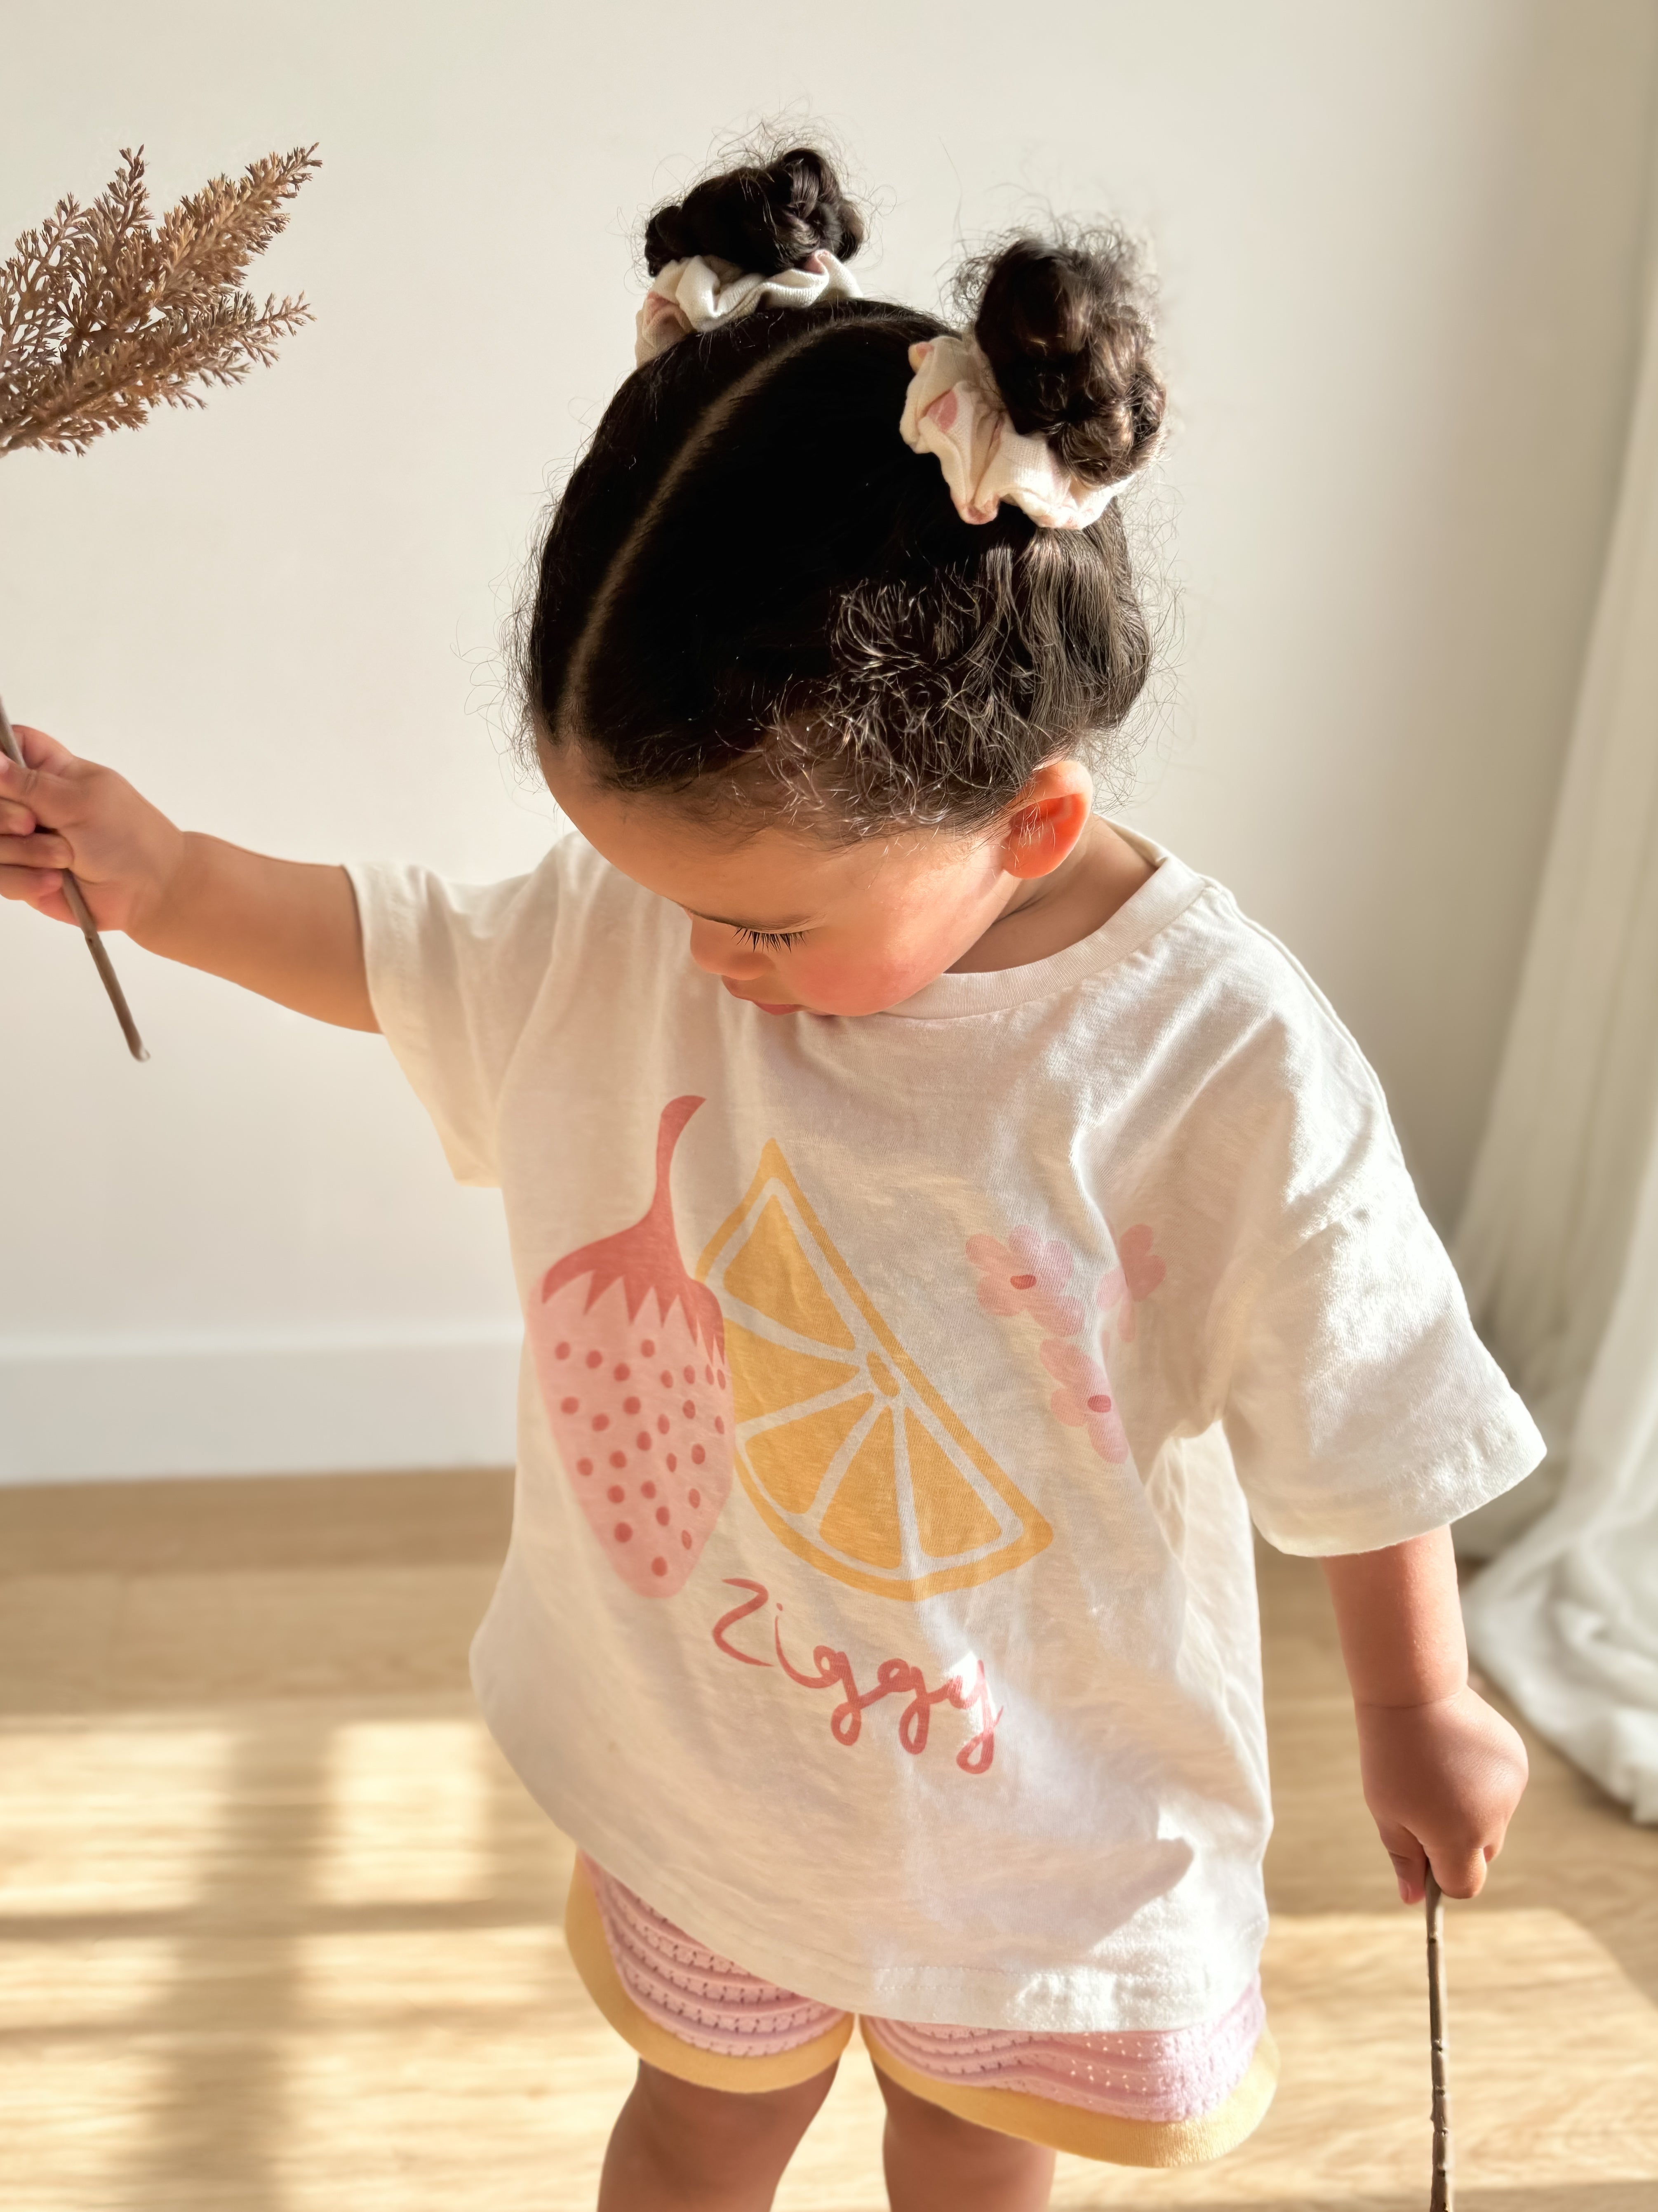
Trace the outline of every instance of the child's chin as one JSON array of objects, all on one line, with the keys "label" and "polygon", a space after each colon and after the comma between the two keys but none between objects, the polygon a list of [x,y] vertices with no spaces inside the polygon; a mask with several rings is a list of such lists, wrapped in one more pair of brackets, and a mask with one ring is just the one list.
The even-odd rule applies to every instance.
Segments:
[{"label": "child's chin", "polygon": [[738,988],[728,979],[722,979],[726,988],[730,995],[766,1014],[780,1015],[808,1011],[795,1002],[778,1002],[768,1001]]},{"label": "child's chin", "polygon": [[764,999],[738,988],[728,979],[722,979],[728,994],[760,1012],[774,1017],[799,1014],[818,1018],[856,1018],[886,1011],[920,988],[919,982],[907,981],[883,994],[880,985],[876,984],[865,994],[850,995],[847,1004],[825,1006],[795,1001],[783,1002]]}]

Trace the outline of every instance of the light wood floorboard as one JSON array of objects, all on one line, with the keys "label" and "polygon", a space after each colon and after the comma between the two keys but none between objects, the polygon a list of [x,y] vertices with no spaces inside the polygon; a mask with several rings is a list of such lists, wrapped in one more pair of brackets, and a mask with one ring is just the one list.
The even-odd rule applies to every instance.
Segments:
[{"label": "light wood floorboard", "polygon": [[[505,1542],[510,1490],[498,1472],[105,1486],[0,1492],[0,2207],[15,2212],[571,2212],[591,2205],[607,2127],[631,2075],[630,2059],[574,1982],[558,1923],[570,1848],[531,1804],[478,1724],[465,1687],[465,1650]],[[1358,1795],[1351,1724],[1317,1569],[1263,1554],[1270,1719],[1280,1822],[1269,1863],[1268,1998],[1286,2069],[1278,2103],[1255,2139],[1216,2167],[1151,2176],[1061,2161],[1056,2206],[1230,2207],[1246,2212],[1416,2212],[1426,2203],[1426,2066],[1419,1916],[1401,1910]],[[1638,1829],[1555,1754],[1533,1741],[1533,1787],[1485,1899],[1452,1912],[1450,1949],[1460,2202],[1464,2212],[1658,2212],[1658,1833]],[[860,2212],[880,2206],[878,2102],[866,2062],[853,2051],[777,2201],[783,2212]]]}]

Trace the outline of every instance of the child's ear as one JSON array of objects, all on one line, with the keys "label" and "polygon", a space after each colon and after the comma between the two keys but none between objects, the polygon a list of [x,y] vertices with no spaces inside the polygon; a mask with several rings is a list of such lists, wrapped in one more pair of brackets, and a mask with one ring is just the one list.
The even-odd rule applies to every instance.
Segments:
[{"label": "child's ear", "polygon": [[1085,830],[1091,811],[1094,785],[1087,769],[1080,763],[1069,759],[1047,763],[1034,775],[1004,817],[1001,862],[1006,873],[1029,879],[1049,874],[1069,855]]}]

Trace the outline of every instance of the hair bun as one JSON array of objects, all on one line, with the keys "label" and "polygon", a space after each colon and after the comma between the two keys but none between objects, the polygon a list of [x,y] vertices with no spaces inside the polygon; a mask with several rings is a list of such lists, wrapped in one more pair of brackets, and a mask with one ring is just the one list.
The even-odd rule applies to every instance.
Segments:
[{"label": "hair bun", "polygon": [[826,251],[846,261],[855,253],[865,235],[861,215],[842,196],[838,175],[827,157],[810,147],[786,150],[765,166],[742,166],[705,179],[680,202],[659,207],[651,216],[644,239],[647,266],[653,277],[670,262],[698,255],[719,257],[747,272],[769,276],[799,266],[815,252]]},{"label": "hair bun", "polygon": [[963,274],[967,290],[981,286],[974,331],[1019,434],[1048,435],[1056,455],[1072,474],[1091,483],[1108,483],[1131,474],[1147,460],[1161,434],[1166,390],[1151,359],[1153,332],[1145,306],[1139,259],[1128,240],[1113,232],[1071,241],[1019,237]]}]

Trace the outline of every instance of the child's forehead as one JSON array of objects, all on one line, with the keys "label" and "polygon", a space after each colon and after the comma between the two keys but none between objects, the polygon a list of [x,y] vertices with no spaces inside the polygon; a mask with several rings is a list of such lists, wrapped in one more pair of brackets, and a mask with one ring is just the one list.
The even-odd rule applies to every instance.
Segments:
[{"label": "child's forehead", "polygon": [[930,830],[907,830],[840,842],[780,821],[710,810],[705,801],[663,792],[621,792],[598,778],[579,744],[543,744],[542,768],[556,801],[584,837],[627,877],[704,921],[781,935],[868,905],[885,905],[938,875],[964,851],[964,841]]},{"label": "child's forehead", "polygon": [[889,898],[923,878],[933,878],[961,849],[960,841],[932,830],[904,830],[838,843],[779,821],[742,827],[667,793],[630,794],[605,786],[595,777],[574,745],[543,748],[543,765],[551,793],[577,830],[622,872],[701,918],[773,934],[807,927],[870,897]]},{"label": "child's forehead", "polygon": [[936,837],[908,833],[837,845],[783,824],[768,824],[738,837],[665,800],[619,811],[604,827],[616,846],[609,856],[697,917],[730,926],[778,933],[806,927],[869,896],[890,896],[937,872],[944,856]]}]

